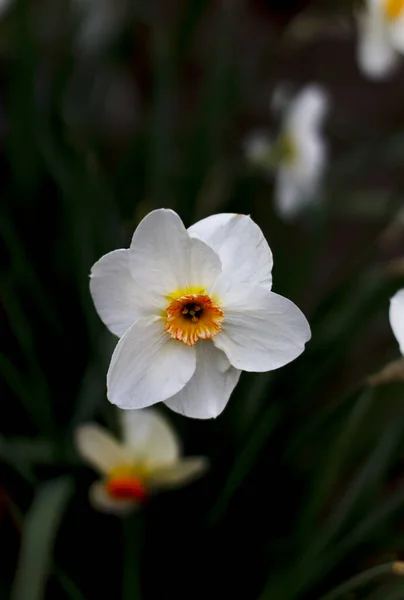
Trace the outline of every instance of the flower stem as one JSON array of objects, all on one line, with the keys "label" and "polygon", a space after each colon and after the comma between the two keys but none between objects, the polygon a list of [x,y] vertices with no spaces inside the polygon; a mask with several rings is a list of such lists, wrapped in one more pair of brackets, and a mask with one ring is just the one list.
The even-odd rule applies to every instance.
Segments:
[{"label": "flower stem", "polygon": [[362,585],[379,576],[393,574],[401,576],[404,575],[404,562],[395,561],[376,566],[357,575],[333,589],[319,600],[334,600],[349,592],[352,592]]},{"label": "flower stem", "polygon": [[139,514],[135,513],[122,521],[123,525],[124,543],[123,578],[123,585],[122,596],[123,600],[141,600],[140,565],[143,523]]}]

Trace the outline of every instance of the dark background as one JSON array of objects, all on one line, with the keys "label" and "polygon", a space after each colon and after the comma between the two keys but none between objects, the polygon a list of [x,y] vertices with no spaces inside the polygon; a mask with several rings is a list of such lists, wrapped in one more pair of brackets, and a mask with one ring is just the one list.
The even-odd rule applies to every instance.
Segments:
[{"label": "dark background", "polygon": [[[404,557],[404,388],[399,381],[373,389],[364,380],[400,354],[388,322],[389,297],[404,284],[403,229],[396,216],[403,205],[404,171],[404,65],[385,82],[369,82],[356,65],[356,31],[352,2],[257,1],[160,1],[100,0],[90,18],[91,28],[107,10],[106,25],[89,41],[83,33],[84,15],[66,0],[16,0],[0,17],[0,235],[1,239],[0,470],[0,597],[15,600],[66,599],[235,598],[269,600],[315,600],[348,577],[382,562]],[[88,290],[88,274],[93,263],[107,251],[127,246],[139,219],[155,207],[174,207],[187,225],[209,214],[223,211],[249,213],[264,231],[274,254],[274,290],[296,302],[310,320],[313,337],[304,354],[288,366],[269,374],[244,374],[222,416],[210,422],[192,421],[163,409],[181,435],[186,454],[207,455],[211,462],[210,474],[186,488],[155,497],[141,512],[125,520],[93,512],[86,496],[95,474],[82,463],[71,438],[77,424],[95,420],[117,431],[117,415],[105,396],[105,376],[115,341],[97,317]],[[270,112],[270,98],[277,84],[286,81],[297,91],[310,82],[322,83],[332,100],[324,129],[331,151],[320,209],[291,222],[281,221],[273,207],[273,181],[246,164],[242,149],[246,135],[258,127],[275,132],[279,124]],[[355,598],[404,599],[404,585],[398,579],[382,578],[360,589]]]}]

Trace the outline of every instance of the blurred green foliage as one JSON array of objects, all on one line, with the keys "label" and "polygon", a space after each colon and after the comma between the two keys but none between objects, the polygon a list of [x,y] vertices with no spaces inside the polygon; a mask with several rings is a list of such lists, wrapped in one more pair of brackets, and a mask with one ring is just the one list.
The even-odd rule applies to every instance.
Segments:
[{"label": "blurred green foliage", "polygon": [[[370,389],[365,379],[399,354],[388,324],[388,298],[404,284],[404,271],[391,268],[391,261],[401,258],[403,228],[393,220],[402,205],[404,138],[404,70],[388,81],[376,84],[363,80],[355,64],[352,3],[247,1],[137,2],[115,0],[87,4],[94,20],[109,5],[124,12],[123,19],[107,14],[108,37],[83,42],[81,4],[60,0],[17,0],[2,14],[0,50],[0,116],[2,191],[0,230],[4,260],[1,274],[2,348],[0,359],[2,406],[0,446],[0,526],[4,555],[0,578],[0,597],[14,600],[120,598],[236,598],[268,600],[315,600],[350,577],[377,564],[404,557],[404,411],[402,382]],[[105,376],[115,341],[97,318],[87,287],[91,265],[105,252],[127,245],[138,220],[151,209],[162,206],[176,209],[187,225],[213,212],[248,212],[263,229],[274,253],[274,290],[293,299],[311,321],[313,337],[305,353],[289,366],[270,374],[244,374],[224,413],[214,422],[191,421],[169,413],[183,440],[186,453],[210,456],[211,473],[188,488],[158,496],[127,521],[93,512],[86,496],[94,474],[82,464],[73,447],[72,434],[77,424],[96,419],[116,431],[116,414],[105,398]],[[285,79],[298,87],[313,80],[325,85],[333,101],[326,132],[332,152],[320,207],[292,223],[282,222],[273,210],[273,183],[247,166],[242,153],[243,138],[252,128],[275,126],[269,111],[270,93]],[[404,581],[383,575],[346,598],[404,599]],[[298,31],[310,25],[310,37],[299,38]]]}]

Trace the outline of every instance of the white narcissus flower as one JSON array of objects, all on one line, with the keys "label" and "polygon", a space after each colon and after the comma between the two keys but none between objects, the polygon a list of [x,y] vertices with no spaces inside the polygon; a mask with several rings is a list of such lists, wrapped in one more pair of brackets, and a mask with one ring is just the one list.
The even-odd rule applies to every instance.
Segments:
[{"label": "white narcissus flower", "polygon": [[318,191],[325,167],[327,151],[326,143],[321,130],[328,103],[327,96],[321,87],[311,85],[306,87],[291,101],[286,109],[282,125],[282,131],[278,143],[280,147],[280,161],[277,174],[275,188],[275,200],[278,211],[284,218],[293,217],[314,200]]},{"label": "white narcissus flower", "polygon": [[397,65],[400,53],[404,53],[404,0],[365,0],[365,5],[358,15],[358,59],[359,65],[364,74],[371,78],[377,79],[390,75]]},{"label": "white narcissus flower", "polygon": [[289,300],[272,292],[272,253],[260,229],[247,215],[219,214],[200,221],[187,230],[178,215],[171,210],[160,209],[152,212],[143,219],[134,233],[130,248],[113,251],[100,259],[91,270],[90,288],[98,314],[111,331],[120,338],[112,357],[107,377],[107,393],[110,401],[123,409],[142,408],[164,401],[172,410],[193,418],[213,418],[222,412],[239,378],[241,370],[260,372],[276,369],[295,359],[303,350],[310,337],[309,323],[299,309]]},{"label": "white narcissus flower", "polygon": [[390,303],[389,318],[391,327],[395,337],[399,345],[401,354],[404,354],[404,289],[401,289],[391,298]]},{"label": "white narcissus flower", "polygon": [[293,218],[307,206],[314,201],[320,185],[326,162],[327,150],[326,143],[321,130],[328,103],[327,94],[318,86],[309,84],[295,98],[286,103],[280,134],[274,144],[263,133],[257,133],[249,137],[244,145],[247,158],[251,163],[269,172],[276,171],[275,192],[275,201],[277,210],[283,218]]},{"label": "white narcissus flower", "polygon": [[81,456],[103,477],[90,487],[90,501],[96,509],[106,512],[126,514],[144,504],[152,494],[160,490],[179,487],[187,484],[204,473],[208,465],[206,457],[197,457],[181,458],[181,451],[179,441],[169,422],[159,413],[153,409],[122,411],[123,441],[118,441],[107,430],[96,424],[89,424],[78,427],[75,433],[76,444]]}]

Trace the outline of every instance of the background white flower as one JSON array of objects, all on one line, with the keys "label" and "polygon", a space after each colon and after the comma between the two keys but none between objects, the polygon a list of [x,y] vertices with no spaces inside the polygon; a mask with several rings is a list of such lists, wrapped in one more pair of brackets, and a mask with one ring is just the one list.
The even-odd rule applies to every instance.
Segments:
[{"label": "background white flower", "polygon": [[101,258],[92,268],[90,286],[96,308],[101,318],[113,333],[121,337],[113,354],[107,377],[108,399],[121,408],[142,408],[163,401],[172,409],[187,416],[198,418],[213,418],[222,412],[240,376],[240,370],[261,372],[279,368],[297,357],[310,337],[310,329],[305,317],[293,303],[271,291],[272,253],[259,227],[246,215],[224,214],[214,215],[195,224],[187,231],[178,215],[171,210],[159,209],[146,216],[135,231],[130,248],[112,252]]},{"label": "background white flower", "polygon": [[389,317],[392,330],[395,336],[400,348],[400,352],[404,355],[404,289],[401,289],[391,298],[390,303]]},{"label": "background white flower", "polygon": [[360,68],[367,77],[378,79],[390,75],[397,65],[399,58],[399,54],[404,52],[404,2],[400,0],[365,0],[364,6],[358,15],[358,62]]},{"label": "background white flower", "polygon": [[315,200],[320,185],[326,162],[327,152],[326,143],[321,130],[328,105],[328,100],[326,94],[319,86],[311,85],[304,88],[290,103],[286,109],[283,121],[281,134],[278,144],[280,144],[280,162],[276,179],[275,190],[275,200],[278,211],[285,218],[293,217],[308,205]]},{"label": "background white flower", "polygon": [[208,465],[207,459],[203,457],[181,458],[181,447],[174,430],[167,419],[153,409],[122,411],[123,442],[118,441],[107,430],[96,424],[83,425],[76,429],[76,445],[83,458],[102,476],[102,480],[95,482],[90,489],[90,501],[97,510],[125,514],[145,503],[152,494],[160,490],[179,487],[187,484],[204,473]]},{"label": "background white flower", "polygon": [[[247,159],[254,165],[261,168],[269,173],[276,170],[275,193],[275,203],[278,213],[284,218],[291,218],[295,216],[316,199],[317,194],[326,163],[327,153],[326,143],[321,130],[328,105],[328,99],[323,89],[315,85],[308,85],[295,98],[287,102],[285,93],[282,91],[282,107],[284,111],[280,134],[275,142],[271,142],[270,138],[263,133],[257,132],[249,136],[245,143],[244,148]],[[281,102],[278,98],[275,103],[278,112]]]}]

